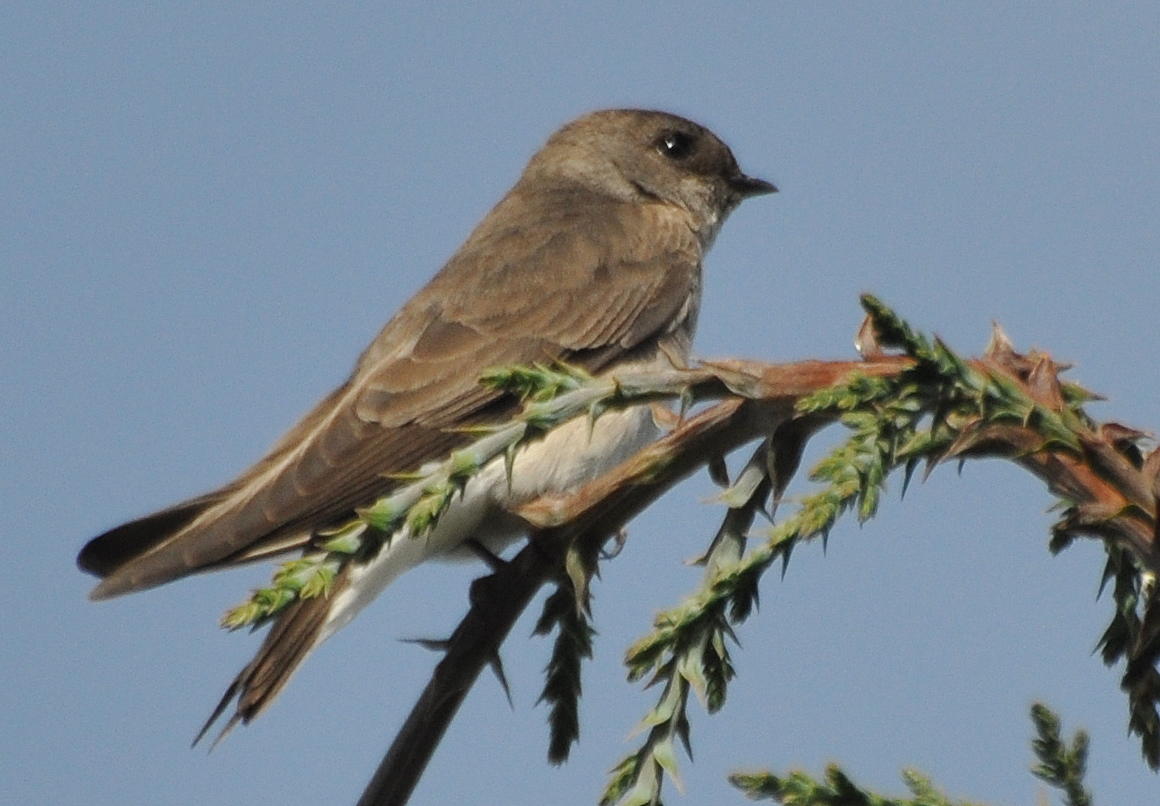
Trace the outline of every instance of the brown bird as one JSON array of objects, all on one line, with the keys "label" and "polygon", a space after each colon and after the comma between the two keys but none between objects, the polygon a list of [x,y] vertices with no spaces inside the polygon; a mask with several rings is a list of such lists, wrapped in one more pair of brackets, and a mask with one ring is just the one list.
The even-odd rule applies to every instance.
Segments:
[{"label": "brown bird", "polygon": [[[324,399],[254,466],[221,488],[115,528],[90,541],[77,557],[80,568],[103,578],[90,595],[99,600],[152,587],[192,574],[296,551],[316,550],[320,531],[334,528],[399,485],[398,475],[444,457],[469,440],[462,428],[509,418],[519,406],[511,396],[479,385],[480,374],[492,367],[562,360],[595,374],[687,359],[700,301],[702,260],[728,214],[747,197],[776,192],[771,183],[744,175],[729,148],[705,127],[669,113],[611,109],[587,115],[561,128],[530,161],[521,177],[444,267],[390,320],[360,358],[350,379]],[[501,459],[483,468],[423,540],[396,534],[375,556],[350,563],[340,573],[329,596],[297,600],[278,616],[254,659],[237,675],[206,727],[237,697],[236,711],[224,730],[255,717],[273,700],[309,651],[347,623],[395,577],[429,557],[463,552],[469,539],[496,551],[521,534],[518,522],[505,512],[524,501],[575,487],[632,455],[658,433],[646,406],[600,416],[591,430],[586,422],[569,423],[517,453],[509,481]]]}]

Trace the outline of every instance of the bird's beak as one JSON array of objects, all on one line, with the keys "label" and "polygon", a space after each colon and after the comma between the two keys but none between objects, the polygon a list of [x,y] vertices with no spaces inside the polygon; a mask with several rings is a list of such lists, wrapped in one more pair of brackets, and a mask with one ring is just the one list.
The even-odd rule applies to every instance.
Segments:
[{"label": "bird's beak", "polygon": [[732,189],[744,198],[759,196],[778,192],[777,187],[768,181],[741,174],[729,180]]}]

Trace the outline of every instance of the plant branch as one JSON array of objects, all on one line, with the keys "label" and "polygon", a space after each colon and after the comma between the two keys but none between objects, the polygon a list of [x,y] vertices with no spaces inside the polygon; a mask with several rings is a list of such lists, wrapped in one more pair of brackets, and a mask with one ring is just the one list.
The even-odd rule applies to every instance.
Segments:
[{"label": "plant branch", "polygon": [[[761,437],[764,445],[724,497],[731,510],[706,556],[706,573],[700,589],[680,606],[658,617],[655,631],[631,648],[629,676],[664,683],[661,702],[645,722],[651,729],[644,747],[621,763],[605,795],[605,803],[658,803],[662,773],[675,774],[674,738],[688,746],[687,693],[697,691],[711,712],[721,706],[732,670],[726,649],[732,626],[744,620],[754,608],[760,577],[778,559],[785,564],[797,542],[826,536],[842,513],[853,510],[861,521],[873,516],[888,474],[901,467],[907,481],[918,465],[980,457],[1009,458],[1045,481],[1066,507],[1049,544],[1057,552],[1078,536],[1100,537],[1110,553],[1104,581],[1115,580],[1116,615],[1100,643],[1105,662],[1128,661],[1123,683],[1131,708],[1130,728],[1141,736],[1146,759],[1155,767],[1160,756],[1160,673],[1160,604],[1153,579],[1160,570],[1156,515],[1160,451],[1145,457],[1137,446],[1144,434],[1115,424],[1097,424],[1081,408],[1093,395],[1058,378],[1061,368],[1044,353],[1018,354],[997,329],[982,359],[962,360],[941,343],[918,334],[875,299],[866,296],[867,321],[859,335],[860,362],[809,361],[783,365],[737,360],[710,361],[693,370],[595,379],[563,392],[593,417],[601,410],[669,398],[719,400],[625,462],[569,495],[540,497],[514,511],[529,524],[530,542],[509,564],[472,585],[471,609],[448,642],[447,653],[358,804],[368,806],[405,804],[451,718],[483,667],[497,658],[500,645],[538,588],[566,571],[578,608],[583,608],[598,551],[624,524],[680,480],[705,464],[720,479],[724,454]],[[803,443],[822,426],[840,420],[851,433],[810,475],[825,485],[746,552],[745,540],[752,514],[772,492],[775,501],[796,467]],[[555,405],[534,372],[518,380],[533,392],[521,421],[542,434]],[[579,697],[579,655],[572,655],[568,674],[555,676],[554,704]],[[576,730],[553,736],[554,758],[561,758]],[[522,435],[508,445],[509,451],[528,437]]]},{"label": "plant branch", "polygon": [[517,510],[534,530],[528,543],[507,566],[473,584],[470,610],[449,639],[445,654],[359,801],[359,806],[399,806],[406,803],[451,719],[481,671],[496,655],[500,645],[537,590],[557,572],[565,553],[576,540],[600,544],[672,486],[710,460],[760,436],[790,414],[799,398],[859,373],[884,375],[896,372],[904,363],[892,359],[875,362],[806,362],[788,365],[768,365],[736,360],[708,363],[698,380],[705,385],[744,390],[757,399],[731,397],[686,420],[673,431],[628,460],[568,496],[539,498]]}]

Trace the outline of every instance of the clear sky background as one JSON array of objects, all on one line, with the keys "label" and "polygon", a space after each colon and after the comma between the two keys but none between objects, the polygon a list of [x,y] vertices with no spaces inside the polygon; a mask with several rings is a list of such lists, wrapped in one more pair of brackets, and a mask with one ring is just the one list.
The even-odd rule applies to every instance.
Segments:
[{"label": "clear sky background", "polygon": [[[8,561],[0,596],[0,802],[68,804],[354,803],[437,658],[397,638],[446,635],[463,611],[473,567],[430,566],[412,573],[313,656],[266,715],[208,755],[188,742],[260,638],[220,632],[216,619],[270,573],[263,565],[94,605],[73,557],[86,539],[116,524],[217,485],[243,469],[344,376],[383,322],[453,252],[555,127],[592,108],[633,105],[675,110],[715,129],[750,173],[776,182],[782,193],[748,202],[728,222],[708,263],[697,353],[783,359],[852,357],[860,291],[872,291],[967,354],[980,352],[996,319],[1022,349],[1035,344],[1077,365],[1071,376],[1110,397],[1092,413],[1144,427],[1160,428],[1160,278],[1160,4],[937,4],[477,3],[177,3],[6,3],[0,21],[0,515]],[[732,768],[820,768],[837,759],[863,784],[900,793],[899,768],[919,767],[955,795],[1004,804],[1036,803],[1026,708],[1041,698],[1093,733],[1090,782],[1101,805],[1156,803],[1160,787],[1129,738],[1117,674],[1092,654],[1112,604],[1095,598],[1104,553],[1093,543],[1048,555],[1049,494],[1018,469],[993,462],[941,470],[898,502],[897,486],[873,524],[839,526],[828,544],[796,552],[784,580],[765,579],[761,611],[741,630],[736,683],[721,715],[692,710],[696,763],[682,763],[687,795],[670,803],[743,803],[724,780]],[[623,682],[624,648],[697,580],[683,562],[707,542],[721,513],[705,476],[692,479],[632,526],[629,544],[596,586],[597,659],[586,669],[582,743],[563,769],[546,764],[545,710],[534,706],[550,646],[521,621],[504,651],[515,710],[491,677],[481,678],[415,794],[414,804],[593,804],[655,693]]]}]

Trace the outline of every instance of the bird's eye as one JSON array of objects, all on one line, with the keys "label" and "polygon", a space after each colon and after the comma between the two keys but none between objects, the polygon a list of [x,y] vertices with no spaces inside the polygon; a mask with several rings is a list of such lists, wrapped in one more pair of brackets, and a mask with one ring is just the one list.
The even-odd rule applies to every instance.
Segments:
[{"label": "bird's eye", "polygon": [[694,151],[694,139],[690,135],[676,131],[670,131],[660,136],[654,144],[660,154],[670,159],[680,161],[688,157]]}]

